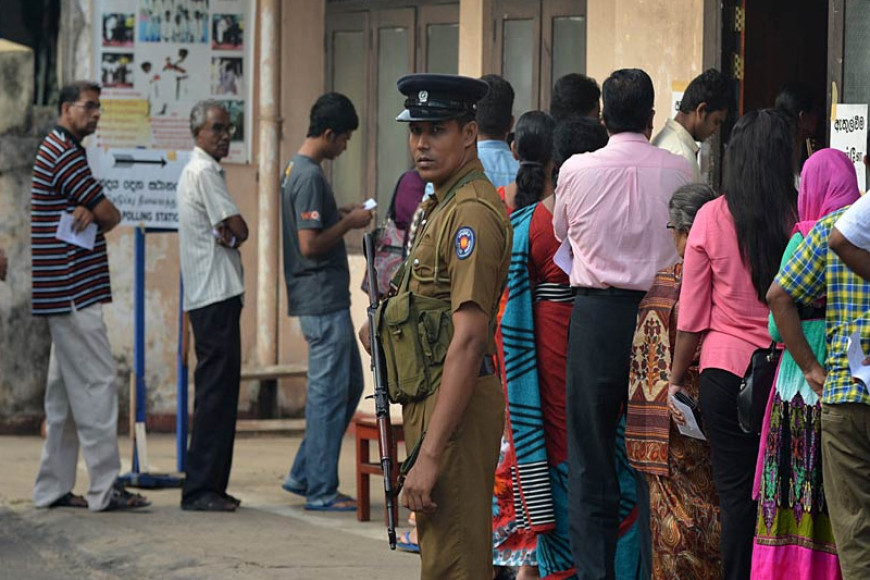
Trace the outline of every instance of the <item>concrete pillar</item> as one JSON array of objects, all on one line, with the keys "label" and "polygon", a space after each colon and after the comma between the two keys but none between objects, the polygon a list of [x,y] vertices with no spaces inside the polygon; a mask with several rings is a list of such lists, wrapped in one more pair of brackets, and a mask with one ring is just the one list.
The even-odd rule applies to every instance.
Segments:
[{"label": "concrete pillar", "polygon": [[29,48],[0,38],[0,84],[3,88],[0,98],[0,134],[13,131],[24,129],[30,116],[34,94],[34,58],[33,51]]},{"label": "concrete pillar", "polygon": [[279,225],[278,183],[279,173],[279,132],[280,128],[279,107],[280,86],[279,81],[280,59],[280,45],[278,33],[280,18],[280,0],[260,0],[258,25],[260,49],[259,76],[259,172],[258,193],[259,205],[258,218],[257,323],[256,346],[257,363],[263,366],[276,364],[278,360],[278,285],[280,232]]},{"label": "concrete pillar", "polygon": [[458,74],[477,78],[491,71],[492,39],[494,22],[493,15],[494,4],[493,0],[460,0],[459,34],[459,59]]},{"label": "concrete pillar", "polygon": [[0,244],[8,258],[8,275],[5,282],[0,282],[0,396],[0,433],[37,433],[43,412],[42,400],[47,371],[50,340],[46,319],[31,317],[30,189],[33,163],[43,130],[52,123],[54,115],[52,109],[44,108],[34,111],[32,104],[34,93],[34,57],[32,49],[0,39],[0,153],[0,235]]},{"label": "concrete pillar", "polygon": [[59,39],[59,65],[58,78],[61,86],[77,80],[97,80],[91,66],[93,49],[92,32],[92,8],[90,0],[61,0],[61,19]]}]

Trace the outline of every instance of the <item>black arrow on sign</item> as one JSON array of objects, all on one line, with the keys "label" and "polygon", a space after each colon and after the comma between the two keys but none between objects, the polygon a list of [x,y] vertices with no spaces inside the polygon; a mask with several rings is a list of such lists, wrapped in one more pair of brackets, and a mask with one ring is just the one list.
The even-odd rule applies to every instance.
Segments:
[{"label": "black arrow on sign", "polygon": [[135,159],[132,155],[122,154],[113,154],[114,162],[114,166],[130,166],[136,164],[150,164],[164,166],[168,163],[166,160],[162,158],[156,160],[142,159]]}]

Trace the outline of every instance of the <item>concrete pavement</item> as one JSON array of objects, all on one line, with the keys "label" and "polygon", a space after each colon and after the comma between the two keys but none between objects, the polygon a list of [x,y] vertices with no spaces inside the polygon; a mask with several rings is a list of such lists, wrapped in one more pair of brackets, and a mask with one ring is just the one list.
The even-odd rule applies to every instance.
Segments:
[{"label": "concrete pavement", "polygon": [[[419,578],[419,562],[417,556],[388,549],[382,517],[383,503],[380,479],[372,478],[372,522],[357,522],[355,513],[317,513],[304,511],[304,500],[282,490],[280,486],[301,439],[298,435],[237,438],[229,492],[243,500],[242,509],[230,514],[185,512],[179,509],[180,489],[142,491],[154,504],[138,512],[92,513],[79,509],[36,510],[30,500],[42,442],[39,437],[0,437],[0,578],[34,580],[138,578],[183,579],[373,579],[394,580]],[[171,435],[151,435],[147,444],[153,473],[175,469],[175,441]],[[341,491],[356,496],[353,439],[345,438],[340,467]],[[80,459],[76,493],[85,493],[88,473]],[[125,470],[129,469],[130,446],[126,439],[120,441]],[[403,509],[399,523],[406,522],[408,514]]]}]

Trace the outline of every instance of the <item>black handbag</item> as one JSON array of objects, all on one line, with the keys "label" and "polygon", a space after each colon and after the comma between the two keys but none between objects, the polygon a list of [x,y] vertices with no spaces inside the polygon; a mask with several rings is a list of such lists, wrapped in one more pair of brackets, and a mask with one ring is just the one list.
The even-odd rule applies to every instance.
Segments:
[{"label": "black handbag", "polygon": [[741,383],[737,398],[737,412],[739,426],[744,433],[751,433],[760,434],[764,416],[769,396],[772,389],[777,367],[782,354],[782,349],[777,348],[775,343],[771,343],[770,347],[758,349],[753,353],[746,373]]}]

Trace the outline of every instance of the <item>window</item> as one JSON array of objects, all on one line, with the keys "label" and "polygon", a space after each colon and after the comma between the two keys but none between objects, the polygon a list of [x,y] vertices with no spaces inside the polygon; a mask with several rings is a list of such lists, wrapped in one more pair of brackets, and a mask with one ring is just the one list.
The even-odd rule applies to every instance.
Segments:
[{"label": "window", "polygon": [[402,75],[415,72],[456,74],[458,70],[459,3],[441,3],[419,0],[406,2],[392,1],[388,10],[384,2],[354,2],[349,9],[335,1],[327,5],[327,88],[347,95],[355,105],[360,119],[360,128],[353,135],[346,151],[328,169],[339,204],[358,203],[370,197],[377,199],[382,217],[388,208],[398,176],[413,167],[408,148],[407,126],[395,121],[405,102],[396,87],[396,80]]},{"label": "window", "polygon": [[517,117],[526,111],[538,109],[547,110],[553,85],[558,78],[571,72],[586,73],[586,0],[499,0],[497,4],[497,12],[493,69],[507,79],[513,87],[516,95],[514,113]]}]

